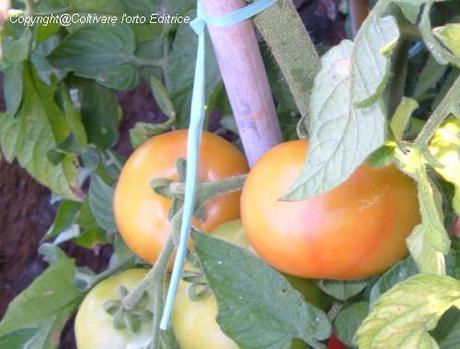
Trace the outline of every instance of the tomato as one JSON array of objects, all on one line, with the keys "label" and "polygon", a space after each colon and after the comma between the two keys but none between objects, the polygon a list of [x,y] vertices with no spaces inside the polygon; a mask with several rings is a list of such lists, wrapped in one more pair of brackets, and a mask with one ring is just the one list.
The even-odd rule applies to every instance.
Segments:
[{"label": "tomato", "polygon": [[86,296],[79,308],[75,321],[75,335],[78,349],[94,349],[109,348],[113,349],[140,348],[146,347],[151,337],[152,332],[151,325],[151,321],[142,324],[139,331],[135,333],[127,329],[117,330],[113,327],[113,317],[104,310],[103,306],[107,301],[120,299],[120,295],[119,290],[120,286],[124,286],[130,291],[143,279],[147,272],[145,269],[131,269],[109,278],[96,285]]},{"label": "tomato", "polygon": [[330,349],[347,349],[347,347],[338,339],[334,333],[333,333],[329,339],[328,341],[327,348]]},{"label": "tomato", "polygon": [[420,222],[420,218],[416,189],[412,180],[397,170],[393,165],[383,168],[371,168],[364,165],[360,166],[348,180],[333,190],[310,199],[294,202],[281,201],[279,200],[291,187],[301,171],[307,151],[307,142],[300,140],[283,143],[270,150],[259,160],[251,171],[243,189],[241,200],[241,214],[243,225],[251,241],[259,256],[272,266],[289,274],[311,278],[354,279],[364,278],[384,271],[407,254],[405,240],[414,226]]},{"label": "tomato", "polygon": [[[175,161],[179,158],[186,158],[187,130],[179,130],[170,132],[154,137],[145,143],[132,154],[123,168],[115,191],[114,204],[114,212],[117,225],[122,237],[133,252],[141,258],[151,263],[155,261],[165,242],[171,230],[171,225],[168,219],[168,213],[171,207],[171,200],[154,192],[151,187],[151,180],[155,178],[167,178],[173,180],[178,180]],[[205,131],[202,138],[200,159],[198,176],[200,181],[217,181],[227,177],[243,174],[248,171],[247,163],[242,153],[232,144],[220,137]],[[205,221],[195,220],[194,225],[202,231],[209,232],[223,222],[239,217],[240,192],[211,198],[205,205]]]},{"label": "tomato", "polygon": [[[216,321],[216,317],[218,310],[217,303],[214,296],[210,296],[204,299],[196,301],[192,301],[188,294],[191,284],[181,280],[176,299],[173,315],[173,327],[176,337],[181,349],[200,349],[204,348],[237,349],[238,347],[233,341],[222,332]],[[220,226],[212,232],[212,235],[249,250],[253,251],[240,220],[235,220],[226,223]],[[321,292],[312,281],[298,278],[289,278],[288,280],[303,294],[306,300],[315,305],[320,307],[322,304],[322,296]],[[305,344],[298,340],[294,341],[292,349],[305,348]],[[192,266],[186,265],[185,270],[193,270]]]}]

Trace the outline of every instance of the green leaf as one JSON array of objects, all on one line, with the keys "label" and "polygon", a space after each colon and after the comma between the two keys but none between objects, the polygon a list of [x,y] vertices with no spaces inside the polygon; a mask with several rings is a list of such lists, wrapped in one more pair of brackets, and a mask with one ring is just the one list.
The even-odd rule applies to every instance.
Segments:
[{"label": "green leaf", "polygon": [[363,322],[357,333],[356,341],[360,349],[396,348],[400,349],[429,348],[438,347],[427,331],[434,329],[439,319],[451,306],[460,307],[460,281],[447,276],[420,274],[399,283],[383,295],[379,301],[374,305],[370,314]]},{"label": "green leaf", "polygon": [[418,107],[418,103],[414,99],[403,97],[402,101],[401,101],[396,110],[391,120],[390,127],[396,140],[403,140],[404,133],[410,123],[410,119],[413,113]]},{"label": "green leaf", "polygon": [[39,247],[38,251],[40,255],[42,255],[44,260],[51,265],[55,264],[65,259],[68,259],[67,255],[57,246],[53,244],[49,243],[44,243],[39,246]]},{"label": "green leaf", "polygon": [[444,256],[449,252],[450,242],[447,232],[444,226],[444,218],[442,208],[442,199],[441,195],[426,173],[426,168],[422,165],[416,172],[420,210],[422,217],[422,223],[414,228],[413,232],[407,239],[408,248],[418,267],[420,272],[427,273],[445,274],[445,263]]},{"label": "green leaf", "polygon": [[82,118],[87,134],[88,142],[94,144],[103,149],[111,148],[118,139],[118,125],[122,112],[117,99],[114,93],[98,84],[88,80],[79,80],[76,84],[79,91]]},{"label": "green leaf", "polygon": [[33,337],[37,330],[35,329],[23,329],[0,337],[0,348],[16,349],[17,348],[24,348],[24,345]]},{"label": "green leaf", "polygon": [[[169,63],[166,72],[166,84],[170,93],[173,103],[176,108],[177,112],[179,127],[187,127],[190,113],[191,100],[194,77],[197,48],[197,36],[187,23],[179,26],[174,42],[172,50],[169,56]],[[214,90],[218,87],[221,80],[216,60],[211,46],[208,39],[206,42],[206,90],[205,99],[207,103]],[[192,18],[196,17],[194,12],[187,13]]]},{"label": "green leaf", "polygon": [[297,108],[302,116],[307,116],[309,108],[308,102],[314,79],[320,68],[320,63],[317,51],[294,5],[291,0],[283,0],[256,16],[254,22],[270,49],[284,76],[296,103]]},{"label": "green leaf", "polygon": [[133,148],[135,149],[148,140],[152,137],[159,134],[163,133],[171,127],[171,125],[168,121],[165,123],[160,123],[156,124],[139,122],[135,124],[135,126],[129,131],[130,137],[130,142]]},{"label": "green leaf", "polygon": [[71,313],[83,295],[77,291],[74,284],[75,265],[73,260],[67,259],[63,259],[50,267],[41,275],[24,291],[11,302],[5,315],[0,325],[0,337],[11,334],[17,331],[25,329],[38,329],[37,333],[28,341],[28,345],[35,345],[30,347],[42,348],[46,342],[50,341],[53,333],[60,330],[63,326],[65,321]]},{"label": "green leaf", "polygon": [[12,63],[19,63],[23,62],[27,60],[29,55],[32,38],[32,32],[29,27],[24,27],[19,37],[5,36],[3,44],[3,58]]},{"label": "green leaf", "polygon": [[444,26],[435,28],[433,31],[434,35],[455,55],[460,58],[460,39],[459,41],[460,33],[460,23],[451,23]]},{"label": "green leaf", "polygon": [[99,176],[93,175],[91,181],[89,192],[89,201],[92,212],[99,226],[107,231],[113,232],[118,230],[115,221],[113,211],[113,198],[114,192],[113,188],[106,184]]},{"label": "green leaf", "polygon": [[393,143],[387,142],[385,145],[379,148],[370,155],[366,160],[366,164],[371,167],[380,168],[385,167],[389,165],[393,162],[395,153],[395,147]]},{"label": "green leaf", "polygon": [[362,280],[354,280],[350,281],[334,280],[321,280],[316,283],[317,285],[322,291],[340,301],[344,301],[358,294],[365,289],[368,283],[367,279]]},{"label": "green leaf", "polygon": [[81,208],[81,203],[69,200],[65,200],[60,203],[53,224],[43,238],[43,241],[54,237],[68,229],[74,224],[75,218],[79,212]]},{"label": "green leaf", "polygon": [[23,79],[24,65],[23,63],[18,63],[11,66],[4,70],[4,95],[7,111],[10,116],[15,116],[20,106],[23,99],[24,81]]},{"label": "green leaf", "polygon": [[348,346],[353,347],[355,346],[353,339],[359,327],[368,314],[369,310],[369,303],[364,301],[361,302],[353,303],[341,309],[337,315],[334,321],[334,329],[336,334],[341,341]]},{"label": "green leaf", "polygon": [[437,39],[433,34],[432,29],[430,13],[434,3],[434,1],[427,1],[427,3],[424,7],[422,12],[421,19],[419,25],[419,29],[426,46],[429,50],[438,63],[444,65],[449,63],[453,64],[458,67],[460,67],[460,58],[454,54],[448,49],[443,46]]},{"label": "green leaf", "polygon": [[407,239],[407,245],[412,257],[415,261],[420,272],[424,273],[445,275],[446,271],[445,260],[444,255],[433,247],[429,240],[429,232],[423,224],[416,226],[411,234]]},{"label": "green leaf", "polygon": [[[415,23],[416,23],[419,16],[420,12],[422,6],[432,0],[395,0],[395,4],[396,2],[400,7],[404,15],[410,22]],[[445,0],[440,0],[443,1]]]},{"label": "green leaf", "polygon": [[59,35],[55,35],[38,44],[31,56],[31,60],[38,74],[43,81],[50,85],[55,81],[62,81],[66,74],[66,72],[58,69],[51,64],[47,58],[50,53],[60,44],[61,38]]},{"label": "green leaf", "polygon": [[290,285],[288,281],[249,252],[226,242],[201,233],[193,232],[193,238],[195,247],[209,284],[216,297],[218,305],[218,313],[217,320],[222,330],[238,344],[242,349],[251,348],[289,348],[291,343],[294,338],[302,339],[314,348],[323,348],[316,340],[323,340],[329,337],[331,330],[331,326],[325,314],[319,309],[305,302],[302,295]]},{"label": "green leaf", "polygon": [[168,93],[165,87],[161,81],[156,78],[152,76],[150,79],[150,85],[155,99],[162,112],[171,119],[175,120],[176,116],[176,112],[174,106]]},{"label": "green leaf", "polygon": [[444,77],[447,70],[447,66],[439,64],[432,56],[430,56],[424,66],[419,76],[417,85],[413,94],[413,98],[420,101],[425,94],[432,89],[436,87],[439,81]]},{"label": "green leaf", "polygon": [[82,117],[73,102],[65,85],[61,85],[61,87],[58,92],[58,96],[61,107],[63,111],[68,124],[73,134],[70,136],[76,144],[76,146],[78,149],[78,154],[82,152],[87,145],[87,135],[82,121]]},{"label": "green leaf", "polygon": [[136,46],[134,33],[129,26],[120,24],[112,26],[104,25],[91,26],[83,28],[67,36],[56,48],[50,55],[49,59],[56,67],[75,72],[76,75],[95,80],[104,86],[118,90],[128,90],[134,88],[139,82],[139,74],[135,52]]},{"label": "green leaf", "polygon": [[[287,200],[299,200],[328,191],[348,178],[370,153],[384,144],[384,123],[385,116],[379,103],[367,108],[357,108],[355,103],[370,97],[353,93],[352,78],[353,43],[346,40],[339,45],[333,48],[322,57],[322,68],[316,78],[310,104],[310,143],[306,163],[298,179],[286,196]],[[366,55],[366,62],[370,61]]]},{"label": "green leaf", "polygon": [[431,334],[436,340],[438,342],[441,349],[456,349],[460,341],[460,310],[453,307],[443,314],[436,327],[431,333]]},{"label": "green leaf", "polygon": [[409,257],[395,265],[389,270],[383,274],[373,286],[370,292],[369,301],[372,306],[381,296],[383,294],[396,284],[405,280],[410,277],[418,273],[417,267],[414,262],[412,258]]},{"label": "green leaf", "polygon": [[24,94],[23,101],[16,118],[6,117],[0,118],[0,144],[7,160],[12,161],[15,157],[27,171],[41,183],[65,198],[74,199],[79,195],[80,191],[78,183],[77,158],[71,155],[65,155],[62,161],[56,166],[51,163],[47,157],[47,153],[68,137],[71,131],[63,112],[57,105],[54,99],[54,89],[42,82],[27,64],[24,70]]}]

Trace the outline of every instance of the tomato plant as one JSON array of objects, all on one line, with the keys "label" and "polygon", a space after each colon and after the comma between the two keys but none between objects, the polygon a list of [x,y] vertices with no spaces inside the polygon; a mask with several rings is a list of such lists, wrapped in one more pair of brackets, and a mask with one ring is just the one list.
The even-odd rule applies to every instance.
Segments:
[{"label": "tomato plant", "polygon": [[[171,200],[156,193],[151,188],[151,181],[155,178],[165,178],[178,181],[179,179],[176,169],[176,161],[180,158],[185,158],[186,154],[187,133],[184,129],[167,133],[154,137],[145,143],[132,154],[123,168],[116,187],[114,199],[114,214],[120,233],[127,244],[138,256],[151,263],[155,261],[171,230],[171,225],[168,215],[171,208]],[[235,146],[223,139],[209,132],[204,132],[201,147],[201,153],[199,169],[199,180],[213,182],[232,176],[243,174],[247,171],[247,165],[244,157]],[[210,231],[223,222],[234,219],[239,217],[239,192],[210,199],[205,205],[205,220],[196,219],[195,223],[198,228],[204,231]]]},{"label": "tomato plant", "polygon": [[[458,348],[460,341],[460,245],[459,241],[460,101],[459,1],[399,0],[355,1],[318,0],[200,1],[204,11],[196,11],[196,0],[91,0],[13,0],[0,2],[0,66],[5,110],[0,115],[0,172],[2,237],[0,241],[0,348],[48,349],[74,346],[70,323],[79,308],[75,329],[79,347],[148,346],[158,349],[178,349],[182,346],[262,348],[319,348],[336,345],[336,337],[349,348],[369,349]],[[192,228],[188,232],[183,206],[187,191],[185,164],[187,135],[204,122]],[[189,255],[188,273],[169,273],[172,259],[185,257]],[[190,289],[213,295],[191,301],[187,294]],[[174,303],[174,288],[181,275],[185,280]],[[176,303],[173,331],[168,329],[172,304]],[[249,236],[250,247],[237,220],[240,216]],[[232,22],[249,14],[255,14],[239,26]],[[215,236],[206,233],[229,221]],[[236,14],[227,12],[245,5],[250,6]],[[193,242],[193,249],[186,249],[189,232]],[[246,160],[253,168],[249,175]]]},{"label": "tomato plant", "polygon": [[[106,347],[110,347],[116,349],[123,349],[133,347],[139,348],[147,345],[150,340],[150,327],[148,321],[149,318],[136,319],[136,314],[132,315],[132,322],[136,321],[140,322],[136,330],[128,328],[123,319],[120,319],[122,329],[116,329],[113,315],[108,312],[105,307],[108,301],[114,302],[123,297],[120,293],[120,288],[123,287],[130,292],[145,276],[147,271],[144,269],[131,269],[109,278],[101,282],[86,295],[78,310],[75,320],[75,335],[78,349],[93,349]],[[144,304],[144,310],[148,310],[148,304]]]},{"label": "tomato plant", "polygon": [[253,245],[260,256],[274,267],[290,274],[306,277],[320,278],[353,279],[362,278],[383,272],[407,254],[405,240],[413,228],[420,220],[416,193],[413,181],[392,166],[378,169],[362,166],[344,183],[327,193],[299,202],[280,201],[283,194],[287,192],[300,172],[308,149],[306,141],[291,141],[278,146],[267,152],[251,171],[243,190],[241,210],[243,224]]}]

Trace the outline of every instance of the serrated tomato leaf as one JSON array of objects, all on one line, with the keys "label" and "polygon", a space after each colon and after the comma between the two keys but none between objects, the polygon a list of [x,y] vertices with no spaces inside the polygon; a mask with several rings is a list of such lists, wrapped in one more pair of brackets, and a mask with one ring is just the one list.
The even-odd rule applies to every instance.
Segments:
[{"label": "serrated tomato leaf", "polygon": [[58,68],[65,70],[72,71],[79,76],[94,79],[104,86],[119,90],[128,90],[133,88],[138,84],[140,76],[138,68],[138,62],[135,56],[136,45],[134,31],[127,25],[118,24],[113,26],[105,25],[100,25],[84,27],[69,35],[58,45],[48,57],[51,63]]},{"label": "serrated tomato leaf", "polygon": [[436,348],[437,344],[427,331],[433,330],[441,317],[451,306],[460,307],[460,281],[447,276],[418,274],[398,284],[385,293],[374,305],[370,314],[364,321],[357,332],[356,341],[360,349],[396,348],[401,349],[426,348]]},{"label": "serrated tomato leaf", "polygon": [[82,297],[81,293],[77,291],[74,283],[75,267],[74,261],[67,258],[60,260],[51,266],[41,275],[25,290],[11,302],[5,315],[0,325],[0,338],[13,334],[25,329],[36,329],[35,333],[27,342],[27,347],[44,348],[47,342],[52,341],[52,335],[63,327],[65,322]]},{"label": "serrated tomato leaf", "polygon": [[217,320],[223,331],[230,337],[243,349],[256,348],[273,349],[288,348],[294,338],[300,338],[316,349],[324,347],[318,341],[328,338],[331,331],[331,326],[324,312],[316,307],[305,302],[301,294],[291,286],[287,280],[252,254],[240,248],[221,240],[202,233],[193,232],[194,245],[209,284],[216,297],[219,310]]},{"label": "serrated tomato leaf", "polygon": [[369,303],[365,301],[361,301],[359,302],[351,303],[340,310],[336,317],[334,321],[334,330],[339,340],[348,346],[352,347],[356,345],[353,340],[357,330],[361,324],[368,314],[369,310]]},{"label": "serrated tomato leaf", "polygon": [[81,191],[78,182],[78,161],[75,155],[64,155],[62,160],[55,166],[47,157],[47,153],[68,137],[72,131],[63,112],[56,103],[54,97],[55,89],[43,83],[28,63],[24,68],[24,97],[20,108],[16,117],[0,117],[0,142],[3,153],[8,161],[13,161],[16,157],[19,162],[33,177],[56,193],[65,198],[76,199]]},{"label": "serrated tomato leaf", "polygon": [[415,275],[418,272],[416,264],[412,258],[409,257],[395,265],[389,270],[382,275],[372,287],[369,297],[369,301],[372,306],[387,290],[388,290],[396,284],[405,280],[411,276]]},{"label": "serrated tomato leaf", "polygon": [[310,145],[305,165],[299,177],[283,199],[290,200],[300,200],[317,195],[332,189],[349,178],[354,171],[371,153],[384,144],[385,134],[386,111],[383,106],[382,95],[389,77],[390,67],[390,57],[399,39],[399,31],[395,18],[391,16],[380,18],[381,6],[375,7],[359,32],[354,43],[345,39],[321,58],[321,69],[315,80],[310,102],[310,115],[308,128],[310,136]]},{"label": "serrated tomato leaf", "polygon": [[340,280],[330,280],[324,279],[316,282],[317,286],[324,292],[337,300],[344,301],[360,293],[368,284],[369,279],[357,280],[346,281]]},{"label": "serrated tomato leaf", "polygon": [[111,232],[117,231],[117,229],[113,212],[113,201],[114,189],[108,185],[97,175],[93,175],[91,178],[91,182],[89,192],[89,203],[93,214],[99,226],[104,229]]}]

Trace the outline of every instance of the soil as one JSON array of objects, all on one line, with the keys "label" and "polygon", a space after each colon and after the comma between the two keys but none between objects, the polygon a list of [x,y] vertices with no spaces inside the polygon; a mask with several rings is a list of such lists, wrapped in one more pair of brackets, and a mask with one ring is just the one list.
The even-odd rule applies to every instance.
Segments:
[{"label": "soil", "polygon": [[[11,300],[24,289],[47,267],[37,252],[40,241],[52,223],[57,206],[50,204],[50,192],[27,174],[16,162],[9,164],[0,159],[0,224],[2,228],[0,234],[0,318],[2,318]],[[345,35],[343,31],[345,16],[338,11],[340,0],[320,0],[308,1],[303,0],[295,2],[308,30],[316,43],[331,45],[338,43]],[[153,99],[148,86],[144,82],[134,91],[123,93],[118,95],[124,114],[120,127],[120,140],[115,148],[120,154],[127,156],[131,151],[128,139],[128,130],[138,121],[148,121],[153,122],[159,120],[163,117]],[[106,267],[111,251],[110,247],[105,247],[100,250],[86,250],[68,242],[61,246],[70,257],[74,258],[79,266],[86,265],[98,273]],[[75,347],[72,328],[72,319],[64,329],[61,339],[60,348],[71,349]],[[3,98],[0,98],[0,109],[4,110]]]}]

